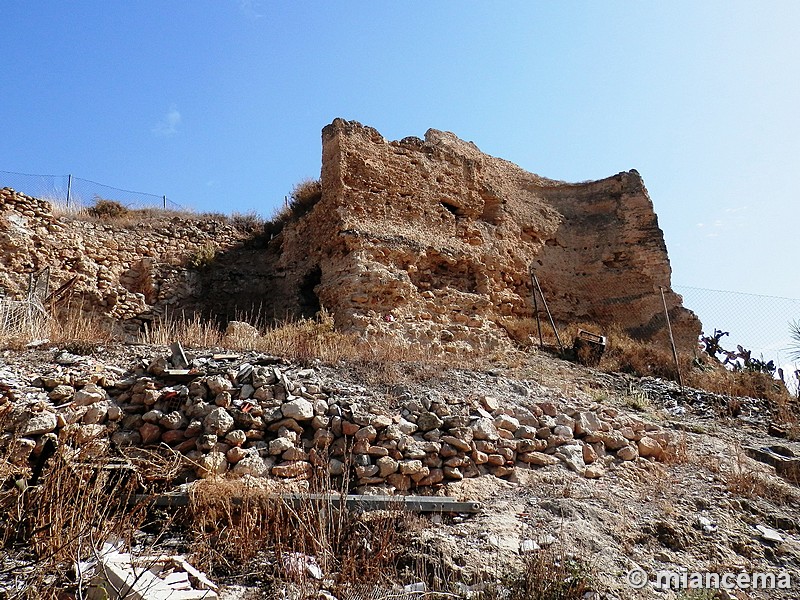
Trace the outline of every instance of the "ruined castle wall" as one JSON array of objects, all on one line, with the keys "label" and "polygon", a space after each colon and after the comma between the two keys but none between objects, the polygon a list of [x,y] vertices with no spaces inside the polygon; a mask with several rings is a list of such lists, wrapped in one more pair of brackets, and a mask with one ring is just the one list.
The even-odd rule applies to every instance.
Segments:
[{"label": "ruined castle wall", "polygon": [[664,334],[663,306],[659,289],[663,287],[680,346],[693,348],[701,325],[670,289],[670,265],[653,206],[638,172],[632,171],[594,182],[569,184],[539,177],[509,162],[483,154],[475,145],[443,131],[429,130],[424,138],[388,141],[370,127],[337,119],[322,132],[322,197],[307,214],[290,219],[279,233],[241,232],[226,217],[169,215],[122,222],[54,215],[49,204],[6,189],[0,191],[0,284],[11,296],[23,296],[29,274],[48,266],[52,269],[51,290],[75,277],[71,300],[86,309],[135,326],[166,311],[197,311],[224,319],[279,319],[313,315],[323,306],[333,314],[338,328],[368,336],[387,336],[436,350],[491,350],[532,334],[533,303],[529,267],[535,268],[554,316],[561,323],[594,323],[603,328],[615,324],[642,338]]},{"label": "ruined castle wall", "polygon": [[243,234],[222,219],[176,216],[163,216],[155,220],[120,222],[64,215],[55,217],[50,203],[5,188],[0,191],[0,285],[8,296],[23,299],[26,293],[29,275],[50,267],[50,291],[76,278],[64,302],[75,308],[103,315],[115,320],[140,322],[151,318],[154,309],[162,314],[172,306],[175,310],[209,301],[203,293],[201,268],[190,268],[188,263],[212,249],[222,251],[241,245]]},{"label": "ruined castle wall", "polygon": [[664,287],[680,343],[687,347],[695,343],[700,324],[670,289],[670,268],[663,237],[650,199],[639,174],[633,171],[595,182],[574,185],[541,178],[503,160],[488,156],[450,133],[430,130],[424,139],[408,138],[390,143],[372,128],[338,119],[323,130],[322,200],[309,218],[312,223],[323,217],[327,226],[320,246],[326,256],[317,292],[323,304],[332,309],[340,325],[370,334],[396,335],[444,349],[490,347],[503,343],[507,331],[519,332],[519,321],[532,316],[531,286],[527,267],[534,265],[556,318],[562,323],[585,322],[609,325],[616,322],[632,333],[648,338],[664,331],[660,287]]}]

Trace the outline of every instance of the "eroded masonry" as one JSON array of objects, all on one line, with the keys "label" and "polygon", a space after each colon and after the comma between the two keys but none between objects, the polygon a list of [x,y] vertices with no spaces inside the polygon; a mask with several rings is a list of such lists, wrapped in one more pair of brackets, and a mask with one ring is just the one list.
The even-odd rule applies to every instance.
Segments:
[{"label": "eroded masonry", "polygon": [[475,145],[446,132],[429,130],[423,138],[387,141],[374,129],[338,118],[322,131],[321,198],[308,212],[289,221],[278,234],[241,231],[224,218],[178,215],[151,222],[114,223],[54,216],[51,205],[7,189],[0,191],[0,284],[9,296],[23,296],[29,274],[49,265],[52,290],[69,282],[70,303],[135,327],[167,311],[199,311],[224,320],[251,313],[271,318],[312,315],[322,306],[332,313],[339,328],[369,336],[381,335],[439,349],[492,349],[531,335],[532,291],[529,268],[534,267],[554,316],[559,323],[616,324],[640,338],[664,335],[663,287],[678,345],[693,347],[701,326],[670,287],[671,272],[663,235],[642,178],[635,170],[592,182],[572,184],[541,178],[507,161],[482,154]]}]

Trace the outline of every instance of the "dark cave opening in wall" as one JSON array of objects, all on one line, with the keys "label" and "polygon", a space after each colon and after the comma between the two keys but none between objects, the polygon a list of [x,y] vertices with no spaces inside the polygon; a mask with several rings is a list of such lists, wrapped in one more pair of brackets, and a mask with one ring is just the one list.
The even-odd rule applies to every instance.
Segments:
[{"label": "dark cave opening in wall", "polygon": [[299,311],[301,317],[313,317],[321,310],[321,305],[315,289],[321,282],[322,273],[321,268],[317,265],[303,277],[299,290]]}]

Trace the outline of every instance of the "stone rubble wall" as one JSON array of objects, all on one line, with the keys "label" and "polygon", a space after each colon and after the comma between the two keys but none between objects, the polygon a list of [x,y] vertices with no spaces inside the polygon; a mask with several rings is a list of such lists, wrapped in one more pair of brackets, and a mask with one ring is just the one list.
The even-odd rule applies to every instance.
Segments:
[{"label": "stone rubble wall", "polygon": [[175,215],[161,218],[155,222],[145,219],[125,225],[94,219],[66,216],[56,217],[49,202],[30,197],[4,187],[0,193],[0,286],[8,296],[23,297],[27,289],[29,275],[50,266],[50,292],[77,276],[77,281],[70,291],[70,305],[86,312],[97,313],[116,321],[139,319],[139,323],[151,317],[154,309],[162,314],[172,306],[177,311],[199,301],[203,294],[201,274],[186,265],[191,258],[211,247],[221,252],[241,244],[244,236],[223,218],[207,218]]},{"label": "stone rubble wall", "polygon": [[403,391],[395,406],[378,405],[365,388],[326,381],[316,369],[293,366],[273,358],[254,356],[246,363],[204,362],[207,372],[181,384],[168,383],[166,370],[172,367],[166,357],[158,357],[137,373],[101,376],[95,368],[77,376],[61,369],[35,379],[30,386],[0,392],[3,454],[18,465],[33,464],[48,440],[77,447],[86,456],[107,455],[110,446],[151,448],[163,443],[178,452],[197,477],[225,476],[306,479],[315,474],[336,482],[346,475],[355,488],[377,487],[388,492],[405,492],[486,474],[512,478],[516,470],[561,464],[589,478],[602,477],[610,466],[621,462],[663,460],[675,442],[672,434],[653,424],[596,403],[582,408],[548,400],[526,400],[506,404],[491,396],[435,398]]}]

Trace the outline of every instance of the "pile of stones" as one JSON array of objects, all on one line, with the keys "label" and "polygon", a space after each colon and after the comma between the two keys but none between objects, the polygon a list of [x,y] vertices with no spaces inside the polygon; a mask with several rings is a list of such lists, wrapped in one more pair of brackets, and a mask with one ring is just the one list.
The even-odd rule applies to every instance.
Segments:
[{"label": "pile of stones", "polygon": [[132,371],[76,376],[66,372],[37,377],[24,387],[8,385],[0,394],[1,456],[18,465],[34,462],[48,440],[81,448],[82,456],[104,456],[115,448],[168,446],[181,455],[191,477],[240,476],[307,479],[315,475],[347,479],[351,487],[403,492],[487,474],[509,479],[519,469],[560,464],[591,478],[602,477],[610,465],[623,461],[662,460],[674,442],[672,435],[653,424],[596,403],[580,409],[550,400],[521,399],[515,403],[480,394],[470,398],[414,393],[408,389],[381,403],[363,387],[331,380],[318,367],[302,367],[265,355],[208,356],[176,370],[167,356],[160,356]]}]

